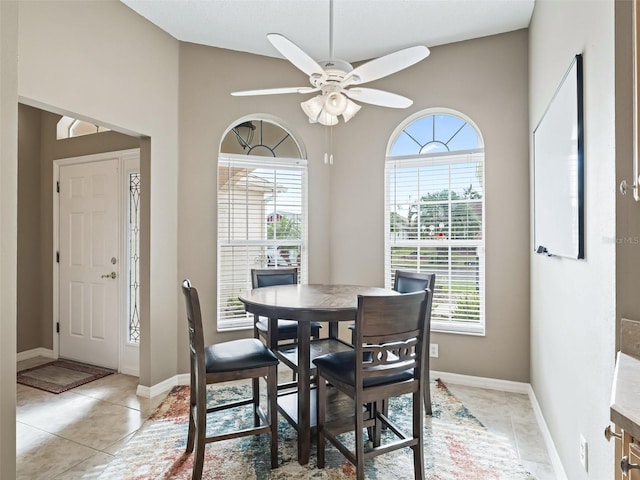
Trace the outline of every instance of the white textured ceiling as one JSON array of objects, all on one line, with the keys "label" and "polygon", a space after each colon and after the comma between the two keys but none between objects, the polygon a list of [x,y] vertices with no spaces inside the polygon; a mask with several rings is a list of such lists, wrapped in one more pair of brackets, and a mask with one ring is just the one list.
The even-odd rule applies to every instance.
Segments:
[{"label": "white textured ceiling", "polygon": [[[333,0],[333,28],[334,58],[345,60],[351,63],[381,56],[406,47],[416,45],[434,46],[526,28],[529,24],[535,0]],[[329,33],[330,29],[329,0],[120,0],[126,5],[177,39],[182,41],[276,57],[282,57],[265,37],[269,33],[279,33],[286,36],[316,60],[329,59]]]}]

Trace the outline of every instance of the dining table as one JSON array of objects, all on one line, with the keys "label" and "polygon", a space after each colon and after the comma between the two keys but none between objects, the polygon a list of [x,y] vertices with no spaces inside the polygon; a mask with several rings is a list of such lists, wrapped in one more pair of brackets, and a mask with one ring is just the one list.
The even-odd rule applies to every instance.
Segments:
[{"label": "dining table", "polygon": [[[278,391],[278,410],[297,431],[298,462],[302,465],[308,464],[310,455],[312,431],[316,423],[315,404],[316,396],[312,394],[312,360],[321,355],[334,352],[352,350],[352,345],[338,338],[338,322],[355,322],[357,310],[357,295],[398,295],[394,290],[384,288],[356,285],[299,284],[295,285],[281,285],[257,288],[237,296],[244,305],[247,312],[268,318],[267,346],[287,365],[297,370],[296,387],[293,391],[287,390]],[[293,320],[297,322],[297,341],[293,344],[277,345],[277,319]],[[316,340],[311,340],[311,322],[327,323],[329,333]]]}]

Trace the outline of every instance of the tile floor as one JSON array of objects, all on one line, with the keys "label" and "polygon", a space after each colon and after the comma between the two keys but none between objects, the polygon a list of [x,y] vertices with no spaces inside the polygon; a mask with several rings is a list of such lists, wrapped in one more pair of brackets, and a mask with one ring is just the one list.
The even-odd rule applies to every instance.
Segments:
[{"label": "tile floor", "polygon": [[[17,480],[68,480],[97,478],[109,462],[165,397],[166,393],[151,399],[136,397],[137,378],[120,374],[115,374],[63,393],[56,395],[21,385],[17,385]],[[523,464],[540,480],[556,480],[553,470],[527,395],[464,386],[447,383],[453,393],[464,402],[473,414],[498,436],[509,441]],[[51,360],[39,358],[19,362],[18,371]]]}]

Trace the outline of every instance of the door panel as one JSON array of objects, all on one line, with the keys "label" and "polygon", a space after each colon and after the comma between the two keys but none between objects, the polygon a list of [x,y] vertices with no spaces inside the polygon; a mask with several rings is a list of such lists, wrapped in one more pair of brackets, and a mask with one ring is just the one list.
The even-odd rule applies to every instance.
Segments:
[{"label": "door panel", "polygon": [[111,263],[111,258],[117,258],[119,249],[118,194],[118,159],[79,164],[60,166],[59,223],[60,251],[60,357],[112,368],[118,368],[118,305],[119,279],[117,275],[113,278],[110,272],[117,272],[117,267]]}]

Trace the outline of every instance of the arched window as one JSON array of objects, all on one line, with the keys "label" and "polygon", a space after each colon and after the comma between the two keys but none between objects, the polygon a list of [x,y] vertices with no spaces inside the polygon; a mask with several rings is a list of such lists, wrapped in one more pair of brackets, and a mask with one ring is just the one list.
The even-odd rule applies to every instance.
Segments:
[{"label": "arched window", "polygon": [[229,130],[222,140],[218,162],[218,330],[226,330],[253,327],[253,319],[248,317],[237,296],[251,288],[251,268],[269,268],[298,267],[300,281],[305,283],[307,276],[307,210],[306,206],[307,164],[299,144],[288,131],[274,121],[262,119],[253,119],[240,122]]},{"label": "arched window", "polygon": [[432,314],[432,330],[484,334],[484,237],[484,146],[478,129],[458,112],[439,110],[423,112],[409,119],[397,129],[391,139],[386,160],[385,177],[385,275],[387,288],[392,285],[395,270],[403,270],[436,273],[436,282]]},{"label": "arched window", "polygon": [[76,137],[84,135],[92,134],[110,131],[108,128],[95,124],[66,116],[64,116],[57,122],[57,140]]}]

